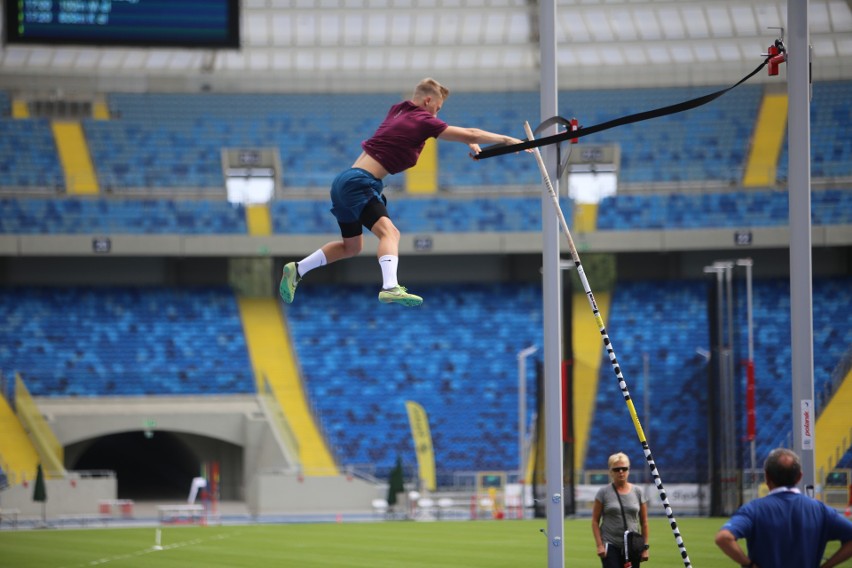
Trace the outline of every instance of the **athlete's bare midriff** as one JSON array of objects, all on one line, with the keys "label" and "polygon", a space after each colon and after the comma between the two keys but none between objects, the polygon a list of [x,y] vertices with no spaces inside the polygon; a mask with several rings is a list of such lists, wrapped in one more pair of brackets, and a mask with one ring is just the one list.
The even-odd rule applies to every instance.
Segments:
[{"label": "athlete's bare midriff", "polygon": [[390,174],[379,162],[365,152],[363,151],[356,161],[352,165],[353,168],[359,168],[369,172],[378,179],[382,179]]}]

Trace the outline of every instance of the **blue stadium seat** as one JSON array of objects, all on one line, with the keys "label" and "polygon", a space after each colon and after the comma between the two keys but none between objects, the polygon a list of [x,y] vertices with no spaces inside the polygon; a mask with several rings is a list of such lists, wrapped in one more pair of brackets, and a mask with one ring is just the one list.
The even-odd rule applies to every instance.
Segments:
[{"label": "blue stadium seat", "polygon": [[0,189],[62,191],[65,187],[65,180],[49,121],[45,119],[15,119],[0,117]]},{"label": "blue stadium seat", "polygon": [[[422,404],[428,414],[435,448],[437,469],[447,474],[457,470],[510,469],[517,467],[517,351],[531,344],[542,345],[540,288],[535,285],[494,284],[416,287],[425,297],[424,307],[413,311],[375,308],[376,287],[311,285],[307,282],[299,290],[299,301],[287,307],[286,316],[309,394],[333,447],[343,463],[376,464],[383,472],[393,467],[397,454],[409,462],[415,460],[404,402],[410,399]],[[534,408],[534,374],[530,364],[528,409]]]},{"label": "blue stadium seat", "polygon": [[[83,120],[83,124],[101,187],[120,192],[147,188],[223,192],[222,148],[277,147],[282,167],[280,180],[284,187],[327,188],[336,173],[356,159],[361,141],[371,135],[385,110],[401,98],[394,94],[239,94],[113,93],[107,98],[112,120]],[[743,85],[710,104],[685,112],[609,130],[582,139],[585,144],[618,144],[622,150],[621,183],[712,181],[739,184],[763,88],[757,85]],[[11,102],[6,92],[0,98],[0,187],[63,189],[64,181],[48,121],[41,119],[14,120],[7,118]],[[843,178],[852,175],[852,141],[840,124],[848,124],[852,115],[852,81],[834,81],[815,84],[812,123],[813,177]],[[578,118],[584,127],[710,93],[713,87],[637,88],[628,97],[623,90],[601,89],[560,92],[560,115]],[[539,122],[539,94],[532,91],[493,93],[454,92],[440,115],[451,124],[479,127],[524,138],[523,121]],[[497,186],[539,186],[540,180],[534,161],[521,153],[473,163],[459,144],[439,143],[438,185],[442,188]],[[785,145],[779,161],[778,179],[786,179],[787,158]],[[400,176],[390,176],[388,184],[399,188],[404,182]]]},{"label": "blue stadium seat", "polygon": [[7,378],[20,371],[33,396],[77,396],[86,397],[128,395],[216,394],[254,392],[254,381],[236,300],[228,288],[202,288],[185,290],[150,288],[103,288],[0,288],[0,369]]},{"label": "blue stadium seat", "polygon": [[5,119],[11,115],[11,98],[9,94],[5,91],[0,91],[0,119]]},{"label": "blue stadium seat", "polygon": [[[741,191],[724,193],[648,195],[625,194],[604,198],[599,205],[597,228],[601,230],[706,229],[729,227],[749,228],[754,227],[786,226],[789,221],[788,191]],[[852,224],[852,191],[837,189],[829,189],[812,192],[812,224],[817,225]]]},{"label": "blue stadium seat", "polygon": [[[111,199],[87,198],[20,199],[0,198],[0,234],[246,234],[247,224],[244,207],[219,200],[144,199],[140,198]],[[451,199],[444,197],[416,198],[392,197],[391,208],[398,226],[404,232],[533,232],[541,230],[541,201],[539,197],[472,198]],[[340,229],[329,211],[330,203],[324,200],[309,199],[277,200],[270,204],[274,234],[337,234]],[[572,202],[562,198],[561,206],[565,215],[571,220]]]},{"label": "blue stadium seat", "polygon": [[[135,187],[197,188],[221,191],[223,184],[220,160],[221,147],[279,147],[284,187],[328,187],[334,175],[357,157],[360,142],[371,134],[388,107],[401,99],[394,94],[111,94],[108,100],[113,121],[84,121],[100,180],[118,191]],[[711,103],[687,112],[612,129],[583,139],[587,143],[612,143],[622,146],[621,182],[716,181],[738,183],[741,179],[748,145],[762,93],[760,86],[744,85]],[[483,128],[524,138],[523,123],[527,119],[534,127],[539,121],[539,94],[533,91],[493,93],[453,92],[440,116],[451,124]],[[586,126],[708,94],[713,88],[679,87],[663,89],[636,89],[627,97],[623,90],[603,89],[560,92],[560,115],[577,118]],[[475,186],[537,186],[540,182],[535,162],[523,154],[496,158],[478,163],[471,162],[464,148],[452,143],[439,143],[438,185],[446,189]],[[844,113],[844,102],[837,102],[832,114]],[[387,182],[400,187],[404,182],[393,175]]]},{"label": "blue stadium seat", "polygon": [[[852,81],[823,81],[813,84],[813,98],[810,106],[811,112],[811,175],[815,178],[847,178],[852,176],[852,137],[849,132],[848,124],[852,124]],[[789,160],[787,144],[782,145],[777,174],[778,180],[786,180],[788,176]]]},{"label": "blue stadium seat", "polygon": [[[517,352],[529,345],[543,346],[541,290],[538,284],[422,285],[415,289],[427,299],[420,310],[376,308],[374,286],[302,284],[298,301],[284,309],[309,398],[340,461],[347,464],[375,464],[381,476],[393,467],[397,454],[409,462],[415,461],[404,404],[407,399],[421,403],[429,414],[438,468],[443,476],[459,471],[517,468]],[[0,291],[0,370],[8,377],[20,370],[35,396],[83,396],[253,393],[254,381],[235,297],[228,288],[98,288],[7,288]],[[705,281],[645,282],[619,282],[613,296],[607,327],[648,440],[666,482],[691,482],[706,474],[707,362],[698,352],[709,348],[706,299],[712,283]],[[757,374],[758,454],[785,442],[791,423],[788,283],[783,280],[756,280],[754,297],[755,359]],[[820,391],[852,340],[852,322],[836,316],[852,312],[852,277],[814,280],[815,390]],[[643,462],[635,431],[610,365],[601,348],[603,365],[589,439],[608,442],[590,444],[584,468],[601,470],[609,453],[625,450],[637,464]],[[644,416],[643,354],[649,355],[650,415]],[[535,398],[534,364],[530,361],[527,378],[527,407],[532,414]],[[735,359],[745,357],[746,329],[736,326]],[[744,283],[736,280],[737,314],[745,313]],[[738,387],[744,388],[742,371],[737,372]]]},{"label": "blue stadium seat", "polygon": [[22,199],[0,198],[0,234],[245,234],[247,230],[244,207],[223,201],[205,201],[170,199],[110,199],[84,198]]},{"label": "blue stadium seat", "polygon": [[[651,416],[639,417],[647,430],[647,438],[663,474],[682,481],[696,481],[706,474],[706,396],[707,364],[695,349],[709,350],[706,298],[711,285],[704,282],[637,282],[619,284],[613,295],[608,327],[612,341],[636,408],[641,412],[643,405],[643,353],[650,357]],[[786,444],[792,423],[789,283],[785,280],[757,280],[754,284],[754,327],[757,415],[757,454],[766,455],[772,448]],[[817,393],[825,388],[834,367],[852,343],[852,322],[836,315],[852,313],[852,278],[815,279],[813,292],[814,347],[814,388]],[[602,469],[609,454],[626,448],[633,461],[642,462],[641,448],[609,362],[604,355],[590,440],[609,439],[609,444],[590,444],[585,464],[588,469]],[[746,357],[747,329],[737,324],[733,356],[739,361]],[[746,314],[744,282],[737,281],[735,314]],[[745,376],[738,366],[739,389],[744,392]],[[744,433],[744,420],[736,425],[741,437]],[[681,464],[691,464],[685,471]]]}]

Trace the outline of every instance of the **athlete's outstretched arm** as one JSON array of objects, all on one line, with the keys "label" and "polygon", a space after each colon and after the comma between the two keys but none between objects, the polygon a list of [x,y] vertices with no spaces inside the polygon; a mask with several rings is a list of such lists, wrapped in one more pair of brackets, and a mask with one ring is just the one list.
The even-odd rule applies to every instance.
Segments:
[{"label": "athlete's outstretched arm", "polygon": [[444,140],[464,143],[468,144],[474,155],[479,153],[481,150],[478,143],[501,144],[509,145],[523,142],[522,140],[509,136],[486,131],[478,128],[460,127],[449,125],[437,138]]}]

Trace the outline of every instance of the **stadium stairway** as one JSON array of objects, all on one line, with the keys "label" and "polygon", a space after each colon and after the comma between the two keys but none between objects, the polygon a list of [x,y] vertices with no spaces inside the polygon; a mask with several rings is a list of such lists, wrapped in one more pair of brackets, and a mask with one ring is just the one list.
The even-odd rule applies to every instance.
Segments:
[{"label": "stadium stairway", "polygon": [[253,236],[268,236],[272,234],[272,221],[268,204],[262,205],[250,205],[245,208],[246,221],[248,233]]},{"label": "stadium stairway", "polygon": [[17,484],[25,480],[31,480],[35,479],[36,468],[38,457],[36,450],[26,433],[22,424],[4,396],[0,396],[0,430],[3,434],[0,438],[0,455],[4,464],[4,468],[9,478],[10,483]]},{"label": "stadium stairway", "polygon": [[65,175],[67,192],[72,195],[97,195],[99,191],[98,183],[88,145],[80,121],[55,121],[51,124],[60,159]]},{"label": "stadium stairway", "polygon": [[580,233],[587,232],[594,232],[597,228],[597,220],[598,204],[577,203],[574,207],[574,216],[573,221],[574,232]]},{"label": "stadium stairway", "polygon": [[839,461],[849,449],[851,426],[850,428],[849,411],[852,406],[852,370],[850,370],[817,419],[816,424],[816,433],[815,466],[820,479],[822,479],[821,473],[826,474],[836,467]]},{"label": "stadium stairway", "polygon": [[[572,340],[574,367],[575,464],[579,470],[585,462],[585,457],[595,404],[603,347],[600,332],[592,315],[587,296],[583,293],[577,293],[573,295],[572,318]],[[604,322],[609,311],[610,293],[602,293],[594,297]]]},{"label": "stadium stairway", "polygon": [[416,165],[405,171],[404,175],[406,191],[413,194],[436,194],[438,187],[438,159],[437,140],[430,138],[426,142],[419,159]]},{"label": "stadium stairway", "polygon": [[778,162],[786,132],[786,121],[788,102],[786,93],[765,93],[758,116],[744,176],[743,183],[744,187],[766,187],[776,184]]},{"label": "stadium stairway", "polygon": [[306,476],[333,476],[338,474],[334,460],[309,408],[307,398],[300,379],[297,365],[287,329],[277,299],[267,298],[239,298],[239,308],[251,361],[258,381],[257,390],[262,393],[264,389],[263,381],[265,376],[274,397],[280,405],[298,443],[301,468]]},{"label": "stadium stairway", "polygon": [[25,119],[30,118],[29,108],[26,101],[21,99],[15,99],[12,101],[11,112],[11,116],[15,119]]},{"label": "stadium stairway", "polygon": [[16,373],[15,382],[15,403],[16,413],[38,456],[38,463],[42,464],[47,479],[65,478],[67,474],[64,464],[64,448],[57,438],[52,428],[30,393],[20,375]]}]

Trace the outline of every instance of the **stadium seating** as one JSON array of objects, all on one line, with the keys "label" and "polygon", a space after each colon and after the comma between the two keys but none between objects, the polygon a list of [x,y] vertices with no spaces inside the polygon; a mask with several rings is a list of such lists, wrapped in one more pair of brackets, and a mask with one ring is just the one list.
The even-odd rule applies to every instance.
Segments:
[{"label": "stadium seating", "polygon": [[[726,193],[647,195],[623,195],[604,198],[599,205],[597,229],[602,230],[673,229],[703,229],[730,227],[766,227],[787,225],[789,218],[789,194],[785,191],[738,191]],[[852,224],[852,191],[839,189],[812,192],[812,224],[817,225]]]},{"label": "stadium seating", "polygon": [[[194,200],[142,198],[107,199],[88,198],[18,199],[0,197],[0,234],[247,234],[247,225],[244,207],[221,200]],[[392,197],[392,208],[398,227],[405,232],[464,232],[537,231],[541,229],[541,202],[540,197],[460,198],[433,197],[418,199]],[[299,199],[274,201],[270,205],[274,234],[337,234],[339,229],[334,218],[329,212],[330,204],[324,200]],[[572,203],[562,198],[561,205],[566,216],[570,219]]]},{"label": "stadium seating", "polygon": [[[360,142],[371,134],[387,108],[401,97],[383,94],[309,95],[165,94],[113,94],[108,98],[113,121],[85,120],[85,129],[101,183],[118,191],[128,188],[185,188],[222,190],[220,151],[222,147],[279,147],[282,166],[281,181],[284,187],[328,187],[334,174],[356,158]],[[621,181],[626,182],[705,180],[739,182],[749,138],[762,92],[759,86],[744,85],[706,106],[683,113],[600,133],[583,140],[589,143],[616,143],[622,147]],[[523,121],[528,120],[535,127],[540,118],[538,92],[529,91],[497,93],[453,93],[441,115],[449,124],[474,126],[523,138]],[[577,116],[585,126],[705,95],[712,89],[677,88],[669,89],[639,89],[629,98],[619,89],[562,92],[561,116]],[[443,188],[475,186],[536,185],[540,179],[534,161],[521,154],[473,164],[458,144],[440,144],[438,183]],[[403,182],[392,176],[388,185],[400,186]]]},{"label": "stadium seating", "polygon": [[[669,480],[694,481],[706,471],[706,458],[701,450],[706,442],[706,361],[697,351],[709,349],[709,332],[706,309],[707,284],[701,281],[683,282],[647,282],[619,283],[612,295],[607,328],[630,394],[659,467]],[[609,360],[605,355],[601,364],[598,390],[584,467],[588,469],[606,469],[608,455],[624,451],[636,465],[644,463],[641,446]],[[644,357],[648,354],[648,384],[650,389],[649,416],[644,416],[645,396]]]},{"label": "stadium seating", "polygon": [[244,207],[223,201],[203,201],[171,199],[96,199],[82,198],[24,199],[0,198],[0,234],[91,234],[95,233],[118,234],[245,234],[247,230]]},{"label": "stadium seating", "polygon": [[0,189],[52,191],[62,191],[66,185],[49,121],[45,119],[11,119],[4,115],[0,120]]},{"label": "stadium seating", "polygon": [[[613,295],[608,327],[613,344],[649,442],[661,469],[666,463],[670,478],[695,481],[706,473],[706,454],[703,443],[706,438],[706,404],[707,362],[697,353],[699,349],[709,351],[709,324],[706,309],[706,298],[711,284],[704,282],[637,282],[619,284]],[[772,448],[787,444],[792,421],[789,283],[785,280],[759,280],[754,283],[754,328],[758,438],[757,453],[764,456]],[[836,315],[852,313],[852,278],[816,279],[813,286],[814,380],[815,393],[824,389],[835,366],[852,342],[852,321]],[[626,448],[633,461],[642,460],[641,448],[609,362],[606,357],[601,368],[601,378],[590,440],[609,439],[609,444],[589,445],[585,468],[604,469],[608,454]],[[649,354],[651,399],[649,416],[641,417],[644,401],[643,356]],[[739,362],[747,356],[747,332],[742,325],[736,325],[734,356]],[[744,283],[737,281],[735,314],[746,314]],[[737,379],[744,390],[744,379],[742,370],[737,370]],[[736,425],[740,436],[744,435],[744,420]],[[691,464],[685,471],[682,464]]]},{"label": "stadium seating", "polygon": [[222,192],[223,185],[221,148],[278,147],[282,166],[280,182],[286,187],[328,187],[334,174],[357,157],[360,140],[370,135],[375,127],[365,119],[383,111],[398,98],[391,95],[336,95],[144,94],[114,94],[109,97],[109,106],[113,121],[86,120],[84,125],[101,183],[120,191],[129,188],[184,188]]},{"label": "stadium seating", "polygon": [[[160,198],[93,199],[89,198],[42,199],[0,198],[0,234],[76,234],[98,232],[114,234],[246,234],[247,226],[243,207],[220,200],[187,200]],[[598,209],[597,230],[709,229],[727,227],[780,227],[788,224],[788,196],[786,191],[741,192],[718,194],[626,195],[605,198]],[[538,231],[541,227],[541,203],[538,197],[461,198],[437,197],[414,198],[391,194],[389,203],[397,225],[404,232],[465,232]],[[270,207],[274,234],[336,234],[338,228],[325,199],[288,199],[271,202]],[[812,192],[812,223],[816,226],[852,223],[852,191],[834,189]],[[570,223],[574,203],[564,196],[559,202]]]},{"label": "stadium seating", "polygon": [[[404,401],[418,401],[429,415],[438,469],[444,473],[463,470],[516,468],[517,460],[517,352],[530,344],[542,345],[540,291],[536,285],[500,284],[420,286],[416,289],[426,297],[422,310],[376,309],[374,286],[304,286],[299,288],[299,300],[286,308],[287,321],[310,396],[330,441],[342,463],[375,464],[384,472],[393,467],[397,455],[412,464],[414,455]],[[530,367],[528,393],[535,391]],[[527,408],[535,408],[532,393]]]},{"label": "stadium seating", "polygon": [[[386,109],[402,97],[394,94],[223,94],[113,93],[107,98],[112,120],[83,120],[85,133],[101,187],[118,192],[143,189],[207,191],[222,194],[223,188],[221,148],[278,147],[282,168],[280,181],[285,188],[327,188],[334,174],[356,158],[360,142],[371,134]],[[700,182],[740,183],[763,87],[745,84],[704,106],[682,113],[620,127],[585,137],[583,144],[618,144],[621,148],[621,183]],[[9,97],[3,92],[0,109],[5,111],[0,119],[0,187],[62,189],[65,184],[47,120],[41,119],[8,119]],[[852,176],[852,145],[840,125],[850,122],[852,82],[840,81],[815,84],[812,128],[813,176],[835,178]],[[617,89],[573,90],[560,92],[560,116],[578,118],[582,126],[591,126],[629,114],[654,109],[708,94],[717,87],[638,88],[629,96]],[[523,137],[523,122],[539,123],[539,94],[532,91],[493,93],[454,92],[440,116],[452,124],[474,126]],[[459,144],[439,144],[438,185],[442,188],[538,185],[539,177],[534,161],[521,154],[472,163]],[[787,179],[786,144],[779,161],[778,178]],[[390,187],[402,187],[402,176],[392,176],[386,181]]]},{"label": "stadium seating", "polygon": [[[847,178],[852,176],[852,140],[849,134],[848,124],[852,124],[852,82],[845,81],[816,82],[813,86],[813,96],[811,104],[811,169],[813,178]],[[789,160],[787,145],[783,144],[777,172],[779,180],[786,180],[788,176]]]},{"label": "stadium seating", "polygon": [[[744,85],[708,105],[683,113],[625,126],[585,137],[581,142],[587,144],[618,144],[623,152],[619,179],[625,183],[643,182],[708,181],[739,182],[743,170],[748,142],[762,94],[761,87]],[[582,126],[591,126],[631,114],[666,106],[708,94],[716,88],[635,89],[628,97],[621,89],[574,90],[560,92],[560,116],[567,118],[577,117]],[[525,138],[522,124],[526,120],[535,128],[540,122],[539,92],[511,92],[507,93],[453,93],[442,111],[441,117],[452,124],[476,126]],[[440,186],[537,184],[539,179],[535,163],[521,155],[495,158],[474,168],[446,144],[441,149]],[[499,167],[488,167],[492,161],[500,161]]]},{"label": "stadium seating", "polygon": [[231,291],[223,288],[175,289],[97,288],[2,288],[0,293],[0,370],[7,378],[20,371],[33,396],[93,396],[246,393],[254,392],[254,381],[236,301]]},{"label": "stadium seating", "polygon": [[[376,309],[374,286],[306,284],[299,289],[299,301],[286,307],[285,315],[310,401],[341,464],[373,464],[383,476],[399,456],[412,463],[414,458],[404,402],[411,399],[423,405],[429,415],[439,472],[445,476],[457,471],[517,468],[517,352],[529,345],[543,346],[540,286],[533,284],[422,285],[416,288],[427,300],[419,310]],[[20,370],[34,396],[84,396],[253,393],[254,382],[235,298],[229,289],[106,288],[7,288],[0,291],[0,370],[7,377]],[[658,463],[668,482],[692,482],[705,476],[707,361],[698,351],[710,349],[706,299],[712,283],[705,281],[653,282],[621,282],[613,293],[607,327],[633,400]],[[785,443],[791,424],[788,284],[783,280],[756,280],[754,313],[757,390],[758,454]],[[837,362],[852,342],[852,322],[836,315],[852,313],[852,278],[816,279],[814,299],[815,391],[822,389]],[[589,444],[584,468],[602,469],[609,454],[622,449],[640,463],[642,458],[635,432],[610,365],[601,348],[603,361],[590,438],[608,442]],[[650,415],[644,416],[643,354],[649,356]],[[527,366],[527,407],[531,414],[535,401],[534,363]],[[745,358],[746,331],[737,325],[735,359]],[[743,283],[737,280],[737,314],[745,314]]]},{"label": "stadium seating", "polygon": [[[541,200],[538,196],[486,198],[458,198],[436,197],[408,198],[391,195],[388,202],[396,224],[403,233],[420,232],[518,232],[539,231],[541,227]],[[333,216],[329,213],[330,203],[326,201],[308,200],[280,200],[270,204],[274,234],[337,234],[339,229]],[[570,220],[572,202],[564,198],[559,201],[564,213]]]}]

